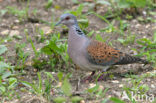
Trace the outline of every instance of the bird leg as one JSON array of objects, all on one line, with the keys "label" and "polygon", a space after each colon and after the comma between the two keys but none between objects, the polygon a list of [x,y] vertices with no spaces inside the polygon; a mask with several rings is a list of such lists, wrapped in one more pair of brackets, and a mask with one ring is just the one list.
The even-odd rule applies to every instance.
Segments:
[{"label": "bird leg", "polygon": [[88,82],[92,81],[92,77],[95,73],[97,71],[92,71],[91,75],[87,76],[89,77],[83,78],[85,79],[81,82],[85,82],[90,81]]},{"label": "bird leg", "polygon": [[97,78],[97,81],[100,81],[105,80],[106,74],[105,76],[105,72],[101,72],[103,73]]},{"label": "bird leg", "polygon": [[[106,77],[109,76],[109,72],[108,74],[107,70],[110,69],[109,65],[108,67],[106,67],[102,70],[102,74],[97,78],[97,82],[98,81],[106,80]],[[105,76],[105,74],[106,74],[106,75]]]}]

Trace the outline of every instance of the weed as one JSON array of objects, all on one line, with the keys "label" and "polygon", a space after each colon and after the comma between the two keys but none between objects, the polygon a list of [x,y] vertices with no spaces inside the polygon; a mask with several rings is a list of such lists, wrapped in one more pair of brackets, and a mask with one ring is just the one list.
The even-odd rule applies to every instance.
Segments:
[{"label": "weed", "polygon": [[30,0],[28,0],[27,3],[26,7],[22,10],[16,9],[15,7],[9,6],[7,8],[7,12],[13,15],[17,16],[20,21],[27,20],[29,17],[28,13],[29,11],[29,4]]},{"label": "weed", "polygon": [[30,90],[30,91],[40,96],[45,96],[49,101],[51,98],[50,93],[51,91],[53,86],[52,83],[56,81],[52,74],[48,72],[44,72],[45,75],[46,73],[47,79],[46,77],[44,84],[42,81],[41,74],[39,71],[37,74],[38,78],[38,82],[37,84],[34,80],[33,83],[30,83],[26,81],[21,81],[22,84],[31,89]]},{"label": "weed", "polygon": [[130,35],[126,36],[123,40],[122,38],[118,38],[117,41],[118,41],[125,46],[127,46],[129,44],[133,44],[135,40],[136,36],[134,35]]},{"label": "weed", "polygon": [[[151,40],[147,38],[142,38],[137,40],[137,43],[142,46],[141,50],[139,51],[138,52],[138,56],[142,56],[146,55],[147,56],[147,60],[153,63],[154,67],[156,66],[156,52],[155,54],[156,50],[155,48],[156,46],[156,33],[154,33],[153,38],[153,40]],[[135,50],[137,49],[132,49]]]},{"label": "weed", "polygon": [[27,41],[30,42],[31,45],[34,52],[36,59],[39,55],[39,53],[35,47],[35,46],[32,40],[29,36],[28,31],[27,29],[24,30],[26,37]]},{"label": "weed", "polygon": [[16,50],[16,55],[17,63],[15,69],[19,69],[23,70],[24,66],[26,60],[29,55],[29,53],[25,53],[23,49],[25,48],[26,44],[24,43],[20,44],[16,44],[15,48]]},{"label": "weed", "polygon": [[69,103],[69,101],[73,103],[75,103],[80,102],[83,98],[79,96],[72,96],[72,88],[71,84],[70,84],[68,79],[69,77],[68,76],[70,75],[66,75],[66,76],[63,80],[63,76],[62,73],[58,73],[60,74],[58,76],[61,81],[59,82],[62,82],[61,89],[63,91],[63,95],[67,96],[66,97],[60,96],[54,98],[54,102],[59,103],[63,103],[68,101]]},{"label": "weed", "polygon": [[100,98],[104,98],[105,95],[109,89],[109,88],[104,89],[99,87],[101,86],[98,84],[96,84],[96,85],[88,89],[87,88],[87,92],[93,97],[95,96],[97,99],[98,100]]},{"label": "weed", "polygon": [[125,102],[124,101],[120,99],[115,97],[111,97],[110,100],[114,102],[112,103],[127,103]]},{"label": "weed", "polygon": [[[42,48],[41,47],[41,52],[46,54],[49,55],[49,60],[48,64],[50,64],[52,69],[53,68],[57,65],[55,64],[59,64],[58,66],[64,62],[66,62],[64,63],[68,66],[69,57],[67,53],[67,45],[68,44],[64,43],[61,42],[65,40],[61,39],[60,38],[60,34],[56,35],[54,33],[51,39],[52,40],[47,41],[47,45]],[[63,62],[62,60],[63,58]]]},{"label": "weed", "polygon": [[47,10],[48,9],[52,6],[53,2],[53,0],[48,0],[48,1],[45,5],[45,9]]},{"label": "weed", "polygon": [[[14,88],[17,86],[17,79],[13,77],[10,77],[14,75],[12,73],[14,70],[13,71],[14,67],[9,65],[10,64],[6,63],[1,59],[0,61],[0,95],[1,95],[3,99],[0,101],[4,101],[6,99],[12,99],[14,94],[15,94]],[[5,53],[7,50],[7,49],[4,45],[0,45],[0,54],[1,55]],[[1,58],[4,58],[2,57],[0,56],[0,59]]]}]

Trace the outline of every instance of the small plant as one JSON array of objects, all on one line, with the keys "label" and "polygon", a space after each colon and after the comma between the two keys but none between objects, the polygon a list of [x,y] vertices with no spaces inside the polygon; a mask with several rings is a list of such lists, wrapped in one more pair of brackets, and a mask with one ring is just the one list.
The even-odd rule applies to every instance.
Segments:
[{"label": "small plant", "polygon": [[99,84],[96,84],[96,85],[88,89],[87,88],[87,92],[93,97],[95,96],[97,99],[98,100],[100,98],[104,98],[104,97],[106,93],[109,89],[110,88],[103,89],[102,86],[101,88]]},{"label": "small plant", "polygon": [[31,45],[35,55],[35,57],[36,59],[39,55],[39,53],[36,48],[32,40],[29,36],[28,30],[26,29],[24,30],[26,37],[27,40]]},{"label": "small plant", "polygon": [[52,6],[53,2],[53,0],[48,0],[48,1],[45,5],[45,9],[47,10],[48,9]]},{"label": "small plant", "polygon": [[[68,66],[69,57],[67,53],[67,45],[68,44],[64,43],[61,42],[65,40],[61,39],[60,38],[60,34],[56,35],[54,33],[51,39],[52,40],[47,41],[47,45],[42,48],[41,49],[41,53],[43,53],[49,55],[49,59],[48,64],[50,64],[53,69],[56,65],[60,65],[60,67],[63,63],[64,61],[67,66]],[[63,58],[63,62],[62,60]]]},{"label": "small plant", "polygon": [[37,94],[37,95],[46,97],[49,101],[51,98],[50,94],[53,87],[53,82],[57,82],[56,81],[52,74],[48,72],[44,72],[45,75],[46,73],[47,78],[43,81],[45,81],[43,84],[41,74],[39,71],[37,74],[38,78],[38,82],[37,84],[34,80],[32,83],[25,81],[21,81],[22,84],[31,89],[29,90],[33,93]]},{"label": "small plant", "polygon": [[120,99],[115,97],[111,97],[110,100],[114,102],[112,103],[126,103],[126,102]]},{"label": "small plant", "polygon": [[119,42],[125,46],[127,46],[129,44],[133,44],[135,40],[136,36],[134,35],[129,35],[124,38],[125,39],[119,38],[117,39]]},{"label": "small plant", "polygon": [[145,7],[147,4],[147,0],[117,0],[116,3],[117,1],[117,6],[120,8],[136,8]]},{"label": "small plant", "polygon": [[68,79],[69,77],[68,76],[70,75],[67,75],[63,80],[63,74],[60,72],[58,75],[59,81],[62,82],[61,89],[63,91],[63,95],[67,96],[66,97],[62,96],[55,97],[54,100],[55,103],[62,103],[66,102],[79,103],[83,98],[79,96],[72,96],[72,88],[71,84],[70,84]]},{"label": "small plant", "polygon": [[[156,57],[155,59],[156,55],[156,52],[155,54],[156,50],[155,47],[156,49],[156,33],[154,33],[153,38],[153,40],[151,40],[147,38],[142,38],[138,40],[137,41],[138,44],[142,46],[143,46],[140,51],[139,50],[138,56],[145,56],[143,55],[147,56],[147,60],[153,63],[154,67],[156,66]],[[135,50],[134,48],[133,50]]]},{"label": "small plant", "polygon": [[29,53],[25,53],[23,49],[25,48],[26,44],[24,43],[20,44],[16,44],[15,48],[16,50],[16,56],[17,54],[16,58],[17,60],[17,64],[15,65],[18,65],[14,68],[19,69],[23,70],[24,66],[26,60],[29,55]]},{"label": "small plant", "polygon": [[21,10],[14,8],[16,7],[8,6],[7,8],[7,12],[13,15],[17,16],[20,21],[27,20],[29,17],[28,13],[29,9],[29,2],[31,1],[28,0],[27,3],[26,7],[24,8],[26,9]]},{"label": "small plant", "polygon": [[4,98],[4,100],[7,99],[12,99],[12,98],[15,93],[14,89],[17,85],[17,79],[13,77],[13,76],[12,72],[14,71],[14,67],[9,65],[9,64],[4,62],[1,56],[3,54],[7,51],[7,49],[4,45],[0,45],[0,59],[1,57],[0,62],[0,95],[2,96],[2,100],[1,100],[2,102]]}]

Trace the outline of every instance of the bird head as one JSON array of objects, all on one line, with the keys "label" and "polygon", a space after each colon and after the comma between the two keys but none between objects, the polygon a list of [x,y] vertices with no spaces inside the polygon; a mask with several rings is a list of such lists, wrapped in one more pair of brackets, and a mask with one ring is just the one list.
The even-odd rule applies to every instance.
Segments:
[{"label": "bird head", "polygon": [[77,21],[75,16],[71,14],[67,13],[66,14],[62,14],[60,17],[60,21],[56,24],[56,26],[60,24],[64,24],[64,25],[68,26],[68,27],[76,24],[77,26]]}]

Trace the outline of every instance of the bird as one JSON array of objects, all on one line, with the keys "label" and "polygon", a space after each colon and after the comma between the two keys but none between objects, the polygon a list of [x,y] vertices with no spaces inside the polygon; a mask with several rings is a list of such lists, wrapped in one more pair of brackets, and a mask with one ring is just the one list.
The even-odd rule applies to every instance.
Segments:
[{"label": "bird", "polygon": [[97,41],[99,40],[94,40],[90,38],[88,38],[85,34],[80,28],[78,24],[77,18],[73,14],[67,13],[60,15],[60,21],[55,25],[57,26],[61,24],[66,25],[68,28],[68,47],[67,51],[69,55],[69,56],[72,60],[81,70],[88,71],[92,71],[91,77],[93,74],[94,76],[95,71],[99,70],[106,71],[112,66],[115,65],[122,65],[136,63],[141,63],[145,64],[149,63],[145,60],[135,56],[132,56],[128,54],[122,52],[117,49],[110,46],[103,42]]}]

